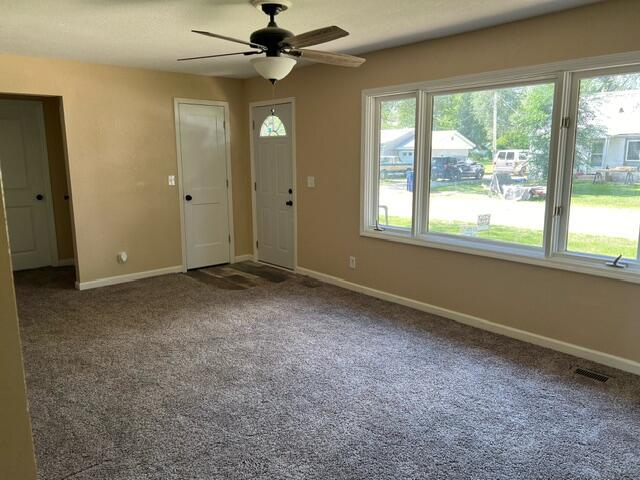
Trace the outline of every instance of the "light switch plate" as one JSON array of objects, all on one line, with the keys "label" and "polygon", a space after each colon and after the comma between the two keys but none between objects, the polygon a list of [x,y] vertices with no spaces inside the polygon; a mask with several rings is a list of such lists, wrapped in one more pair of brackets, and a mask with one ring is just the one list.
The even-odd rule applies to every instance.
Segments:
[{"label": "light switch plate", "polygon": [[171,186],[175,186],[176,184],[176,179],[175,175],[169,175],[168,178],[168,185]]},{"label": "light switch plate", "polygon": [[307,179],[307,186],[310,188],[315,188],[315,177],[313,176],[308,176]]}]

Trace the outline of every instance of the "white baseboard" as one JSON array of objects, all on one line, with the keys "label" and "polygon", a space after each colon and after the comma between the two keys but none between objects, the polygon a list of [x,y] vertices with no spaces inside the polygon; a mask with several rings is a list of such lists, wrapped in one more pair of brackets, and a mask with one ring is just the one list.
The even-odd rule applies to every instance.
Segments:
[{"label": "white baseboard", "polygon": [[236,256],[233,260],[232,264],[233,263],[237,263],[245,261],[253,261],[254,259],[254,255],[250,254],[246,254],[244,255]]},{"label": "white baseboard", "polygon": [[61,259],[57,260],[57,265],[55,266],[71,266],[75,265],[75,259],[73,258],[68,258],[66,259]]},{"label": "white baseboard", "polygon": [[540,335],[493,322],[474,316],[440,307],[350,282],[340,278],[297,266],[296,272],[330,284],[377,298],[409,307],[456,321],[460,323],[554,350],[625,371],[635,374],[640,376],[640,363],[635,361],[562,341]]},{"label": "white baseboard", "polygon": [[75,286],[79,290],[84,290],[130,282],[146,278],[168,274],[181,273],[183,270],[182,265],[165,268],[128,274],[117,276],[103,278],[86,282],[76,282]]}]

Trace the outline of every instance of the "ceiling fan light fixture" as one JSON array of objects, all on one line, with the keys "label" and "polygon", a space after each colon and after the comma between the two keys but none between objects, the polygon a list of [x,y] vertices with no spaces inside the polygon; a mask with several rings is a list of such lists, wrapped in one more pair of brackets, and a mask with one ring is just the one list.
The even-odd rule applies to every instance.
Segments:
[{"label": "ceiling fan light fixture", "polygon": [[279,56],[265,56],[251,59],[251,63],[259,75],[272,82],[279,81],[286,77],[297,63],[295,59],[289,57]]}]

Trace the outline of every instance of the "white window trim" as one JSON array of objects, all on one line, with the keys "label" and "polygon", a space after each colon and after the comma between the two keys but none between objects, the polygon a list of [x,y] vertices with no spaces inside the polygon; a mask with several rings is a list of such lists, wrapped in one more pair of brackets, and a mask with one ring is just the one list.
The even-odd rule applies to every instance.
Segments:
[{"label": "white window trim", "polygon": [[633,162],[637,163],[640,162],[640,158],[639,160],[629,160],[629,152],[630,144],[633,143],[640,143],[640,138],[636,137],[632,137],[634,138],[628,138],[626,142],[625,154],[624,163],[626,166],[627,162]]},{"label": "white window trim", "polygon": [[[381,110],[380,106],[383,101],[389,101],[416,98],[416,106],[418,105],[418,100],[416,92],[402,92],[400,93],[384,97],[378,96],[373,98],[373,103],[372,107],[374,108],[373,117],[372,139],[373,145],[370,145],[371,154],[368,158],[374,160],[368,162],[368,171],[370,175],[368,179],[368,184],[373,186],[371,189],[370,205],[378,205],[379,164],[378,160],[380,147],[379,129],[375,127],[381,123],[380,114]],[[406,228],[384,225],[383,230],[399,234],[409,235],[413,230],[413,221],[412,228]],[[377,224],[376,219],[379,219],[379,208],[374,211],[369,210],[369,214],[364,223],[368,225]],[[416,164],[415,146],[414,149],[414,172]],[[413,217],[415,217],[415,208],[413,208]],[[416,107],[416,116],[419,114]]]},{"label": "white window trim", "polygon": [[[575,133],[575,124],[567,128],[561,127],[561,119],[565,117],[576,119],[577,107],[576,89],[571,85],[581,78],[595,75],[597,70],[606,69],[608,73],[615,73],[616,66],[620,71],[637,70],[640,65],[640,51],[560,62],[550,64],[483,73],[409,84],[363,90],[362,95],[362,138],[360,236],[475,255],[616,279],[640,284],[640,262],[631,261],[625,269],[617,269],[606,265],[607,257],[566,252],[564,242],[568,225],[568,208],[561,208],[559,216],[557,207],[569,205],[571,176],[572,161],[572,138]],[[425,133],[431,130],[431,120],[426,112],[432,112],[432,95],[456,91],[545,82],[555,82],[556,87],[554,107],[543,248],[514,245],[490,240],[442,234],[425,233],[421,212],[428,212],[429,186],[425,173],[429,171],[430,142]],[[378,117],[376,111],[376,105],[380,98],[406,96],[417,95],[417,103],[414,201],[412,230],[386,228],[383,232],[371,229],[372,207],[377,196],[376,163]]]},{"label": "white window trim", "polygon": [[598,255],[567,251],[566,241],[568,236],[573,173],[573,160],[575,153],[575,141],[577,129],[577,123],[579,95],[579,87],[581,80],[603,75],[622,74],[633,71],[637,72],[640,67],[640,63],[632,66],[607,65],[609,66],[581,70],[567,73],[568,80],[566,84],[569,89],[565,96],[566,109],[562,116],[568,116],[571,120],[569,128],[564,129],[566,138],[564,149],[560,151],[561,158],[560,163],[562,169],[557,185],[563,184],[560,190],[561,197],[557,201],[556,207],[560,207],[560,214],[555,217],[557,231],[556,236],[558,244],[552,252],[553,257],[569,263],[574,262],[593,267],[602,267],[608,270],[618,270],[621,279],[637,279],[640,275],[640,263],[635,259],[625,258],[624,262],[628,265],[626,269],[616,269],[605,265],[612,258]]}]

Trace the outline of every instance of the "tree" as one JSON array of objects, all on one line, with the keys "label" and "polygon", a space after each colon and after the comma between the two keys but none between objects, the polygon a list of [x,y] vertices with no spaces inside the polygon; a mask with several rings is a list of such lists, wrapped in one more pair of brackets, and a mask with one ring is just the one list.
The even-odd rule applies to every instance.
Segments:
[{"label": "tree", "polygon": [[488,141],[488,133],[486,127],[477,113],[474,103],[474,93],[451,94],[450,95],[436,96],[434,100],[433,130],[456,130],[474,143],[477,148],[486,148]]},{"label": "tree", "polygon": [[515,148],[529,150],[530,154],[528,169],[529,177],[545,181],[548,178],[553,106],[554,96],[554,84],[540,84],[521,89],[518,107],[510,117],[510,128],[502,138],[512,138],[511,148]]},{"label": "tree", "polygon": [[412,98],[398,100],[386,101],[381,102],[381,129],[415,128],[416,110],[416,100]]}]

